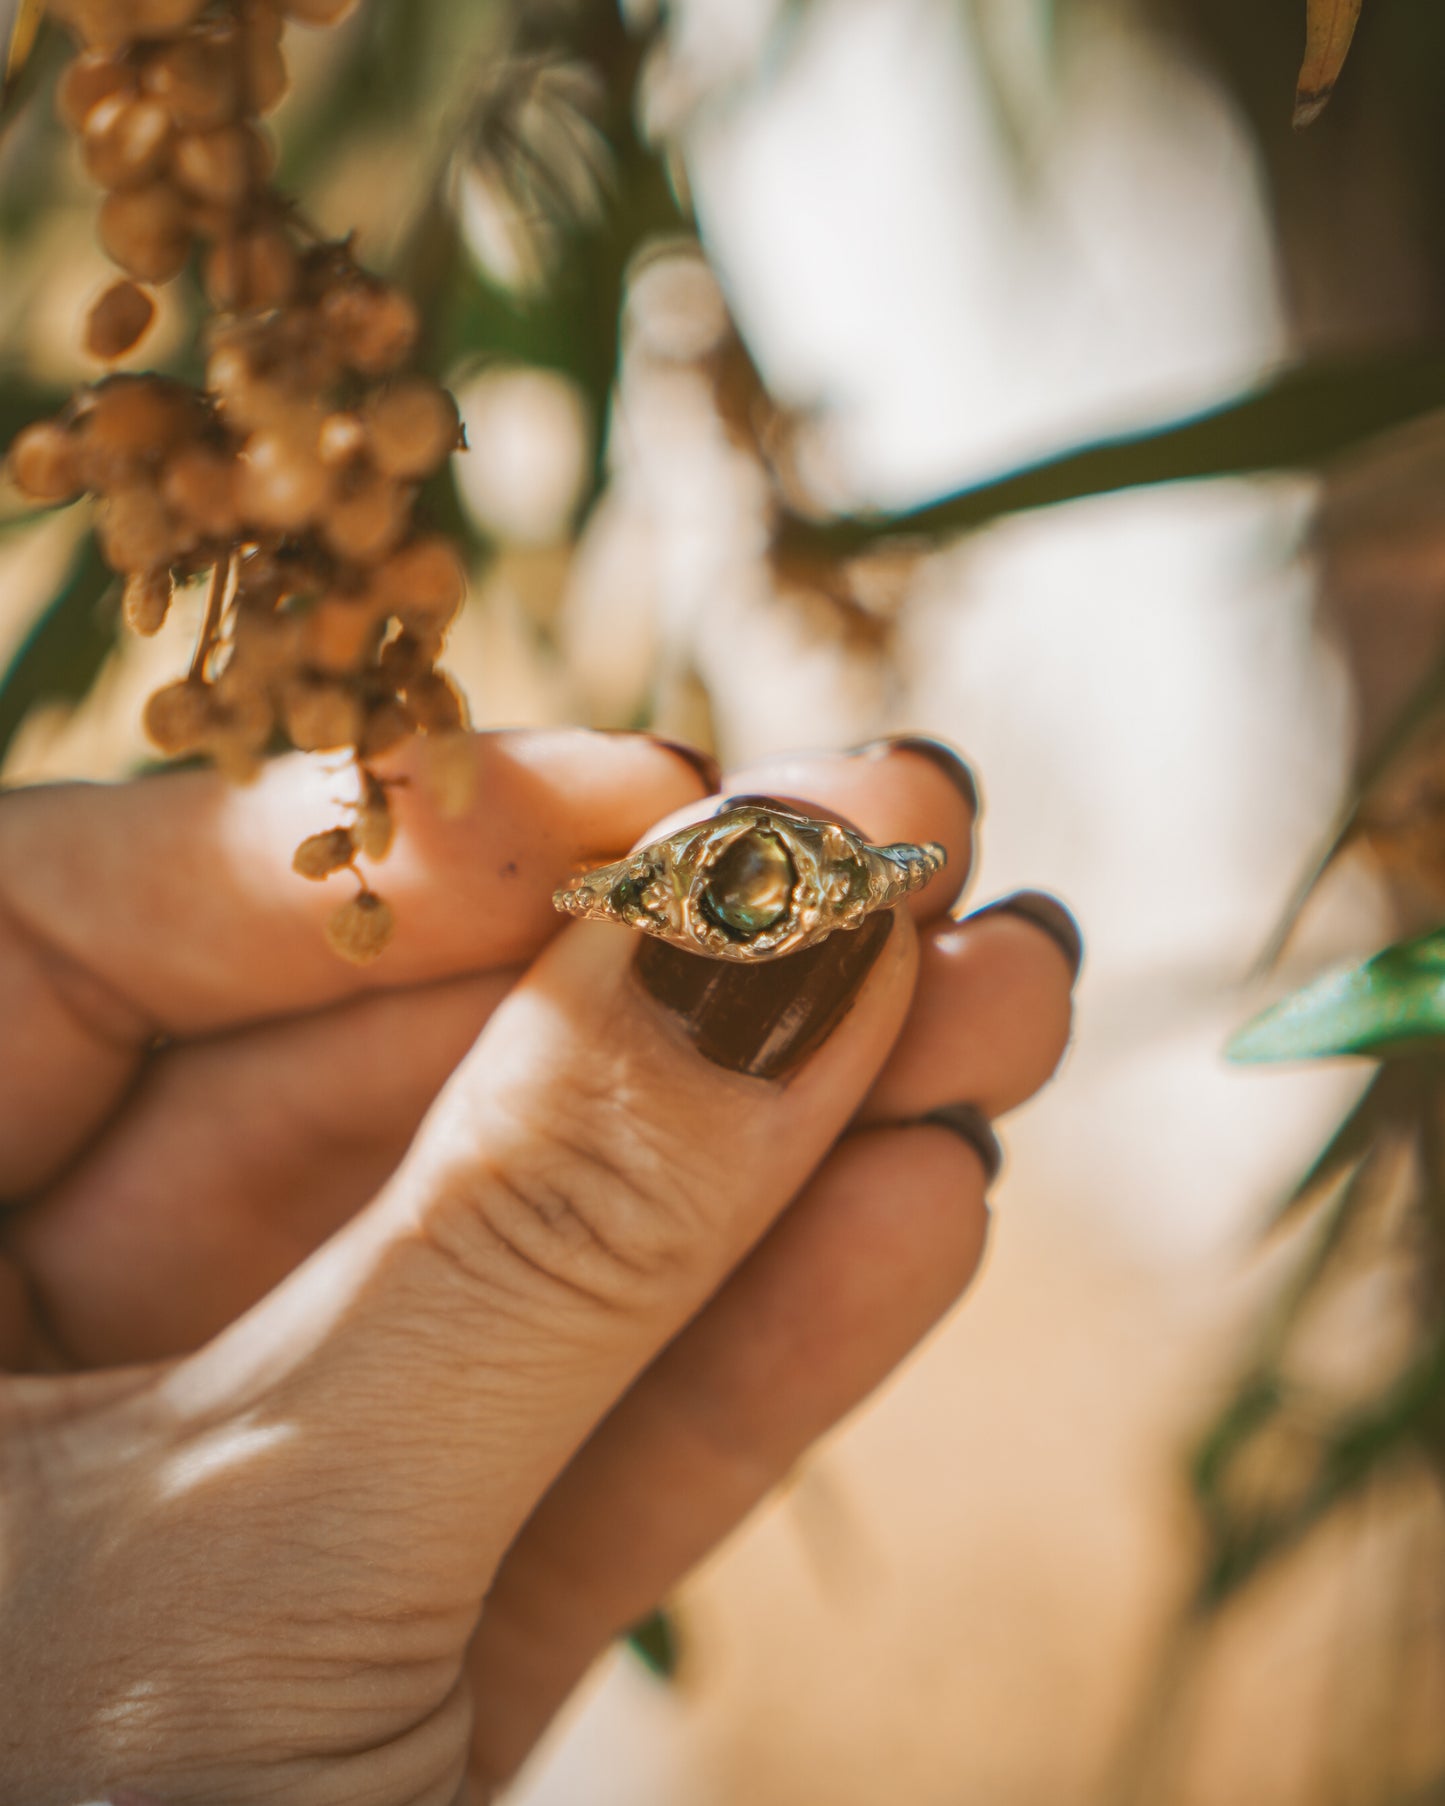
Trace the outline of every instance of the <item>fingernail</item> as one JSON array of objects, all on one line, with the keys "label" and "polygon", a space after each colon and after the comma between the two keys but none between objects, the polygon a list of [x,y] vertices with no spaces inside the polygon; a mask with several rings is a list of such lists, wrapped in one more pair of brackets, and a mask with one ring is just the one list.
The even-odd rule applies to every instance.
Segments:
[{"label": "fingernail", "polygon": [[708,795],[714,794],[720,789],[723,777],[722,767],[716,758],[704,750],[654,734],[648,734],[647,737],[688,764],[701,780]]},{"label": "fingernail", "polygon": [[678,1020],[700,1055],[729,1071],[770,1080],[782,1078],[805,1062],[842,1021],[891,934],[894,914],[887,910],[867,918],[858,930],[839,930],[814,947],[753,966],[703,957],[651,939],[641,942],[633,967],[640,982],[662,1008]]},{"label": "fingernail", "polygon": [[982,1163],[988,1185],[996,1179],[1003,1165],[1002,1147],[988,1120],[976,1106],[961,1103],[944,1106],[917,1120],[923,1123],[943,1127],[956,1135],[972,1148]]},{"label": "fingernail", "polygon": [[942,772],[960,793],[975,819],[982,813],[982,802],[976,779],[971,768],[955,750],[944,741],[924,735],[899,735],[873,740],[851,750],[853,757],[881,759],[895,752],[907,752],[929,760]]},{"label": "fingernail", "polygon": [[1053,940],[1069,963],[1072,980],[1077,980],[1083,957],[1083,938],[1075,918],[1061,902],[1046,893],[1038,891],[1020,891],[973,913],[966,920],[977,921],[985,917],[1002,913],[1018,915],[1033,923]]}]

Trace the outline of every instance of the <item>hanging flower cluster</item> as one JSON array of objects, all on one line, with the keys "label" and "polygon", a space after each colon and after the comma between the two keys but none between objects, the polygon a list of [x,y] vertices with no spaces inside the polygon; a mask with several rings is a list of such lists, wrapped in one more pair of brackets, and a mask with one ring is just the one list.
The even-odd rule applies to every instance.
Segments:
[{"label": "hanging flower cluster", "polygon": [[410,300],[357,264],[349,242],[321,242],[273,186],[273,149],[260,123],[288,88],[281,38],[285,18],[328,25],[350,9],[346,0],[53,0],[81,47],[59,82],[58,105],[88,172],[105,191],[98,218],[101,244],[123,273],[89,311],[86,347],[104,361],[136,347],[156,312],[151,292],[195,260],[208,304],[204,387],[152,375],[115,374],[76,393],[59,417],[28,426],[11,446],[9,472],[25,496],[45,505],[93,494],[99,547],[124,581],[124,618],[139,634],[155,633],[166,619],[174,584],[210,573],[208,605],[189,675],[152,695],[144,717],[149,737],[167,755],[205,755],[236,780],[249,778],[278,737],[303,750],[351,750],[360,778],[353,820],[308,838],[296,852],[296,869],[309,879],[356,871],[361,890],[329,919],[328,938],[346,958],[373,959],[391,937],[392,912],[357,871],[357,857],[383,858],[393,833],[386,787],[369,763],[415,733],[453,736],[466,727],[464,699],[437,666],[446,630],[466,594],[466,570],[455,544],[416,522],[417,487],[464,443],[453,398],[431,379],[405,374],[420,324]]}]

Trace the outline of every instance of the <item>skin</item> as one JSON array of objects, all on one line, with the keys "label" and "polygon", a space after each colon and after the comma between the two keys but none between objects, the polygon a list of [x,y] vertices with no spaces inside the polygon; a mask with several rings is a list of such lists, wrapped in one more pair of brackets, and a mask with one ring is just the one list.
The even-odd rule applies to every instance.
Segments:
[{"label": "skin", "polygon": [[570,733],[478,737],[476,808],[445,821],[403,760],[398,844],[377,877],[400,923],[394,947],[365,970],[339,963],[319,933],[349,879],[308,886],[289,872],[290,849],[334,813],[340,781],[310,761],[281,761],[246,791],[191,772],[126,786],[14,792],[0,803],[0,1196],[20,1200],[0,1225],[0,1665],[8,1706],[0,1741],[0,1794],[52,1806],[135,1787],[171,1806],[476,1806],[511,1774],[597,1653],[660,1599],[913,1347],[973,1278],[986,1242],[985,1172],[968,1143],[917,1118],[951,1101],[1006,1113],[1046,1080],[1068,1043],[1072,970],[1047,933],[1009,913],[953,921],[975,827],[965,800],[934,763],[913,753],[798,759],[733,775],[726,790],[801,795],[880,840],[941,840],[951,865],[904,913],[837,1030],[786,1083],[747,1078],[704,1061],[631,977],[632,935],[555,916],[549,894],[579,861],[613,855],[699,808],[701,784],[684,761],[647,737]]}]

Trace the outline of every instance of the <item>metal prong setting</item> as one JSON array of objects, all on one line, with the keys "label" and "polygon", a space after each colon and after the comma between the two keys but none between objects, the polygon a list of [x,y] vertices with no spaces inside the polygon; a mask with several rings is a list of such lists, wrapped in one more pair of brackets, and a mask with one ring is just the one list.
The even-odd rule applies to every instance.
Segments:
[{"label": "metal prong setting", "polygon": [[940,844],[873,846],[845,828],[776,809],[747,805],[726,811],[647,846],[623,860],[597,868],[555,892],[555,907],[577,917],[621,924],[656,936],[675,946],[713,958],[751,963],[782,956],[814,945],[838,929],[855,929],[870,913],[891,907],[928,882],[947,862]]}]

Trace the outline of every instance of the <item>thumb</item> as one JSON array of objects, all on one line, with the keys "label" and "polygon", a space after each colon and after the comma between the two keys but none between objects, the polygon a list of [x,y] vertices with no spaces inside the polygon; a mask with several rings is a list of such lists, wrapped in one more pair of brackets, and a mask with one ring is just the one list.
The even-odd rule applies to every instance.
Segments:
[{"label": "thumb", "polygon": [[712,961],[606,926],[582,923],[559,936],[498,1010],[441,1097],[388,1190],[265,1302],[167,1380],[185,1418],[225,1416],[326,1432],[290,1441],[332,1467],[297,1483],[395,1525],[429,1574],[444,1560],[450,1577],[484,1591],[493,1565],[549,1483],[633,1378],[695,1313],[809,1177],[869,1090],[908,1012],[917,946],[906,911],[878,914],[804,952],[755,966]]}]

